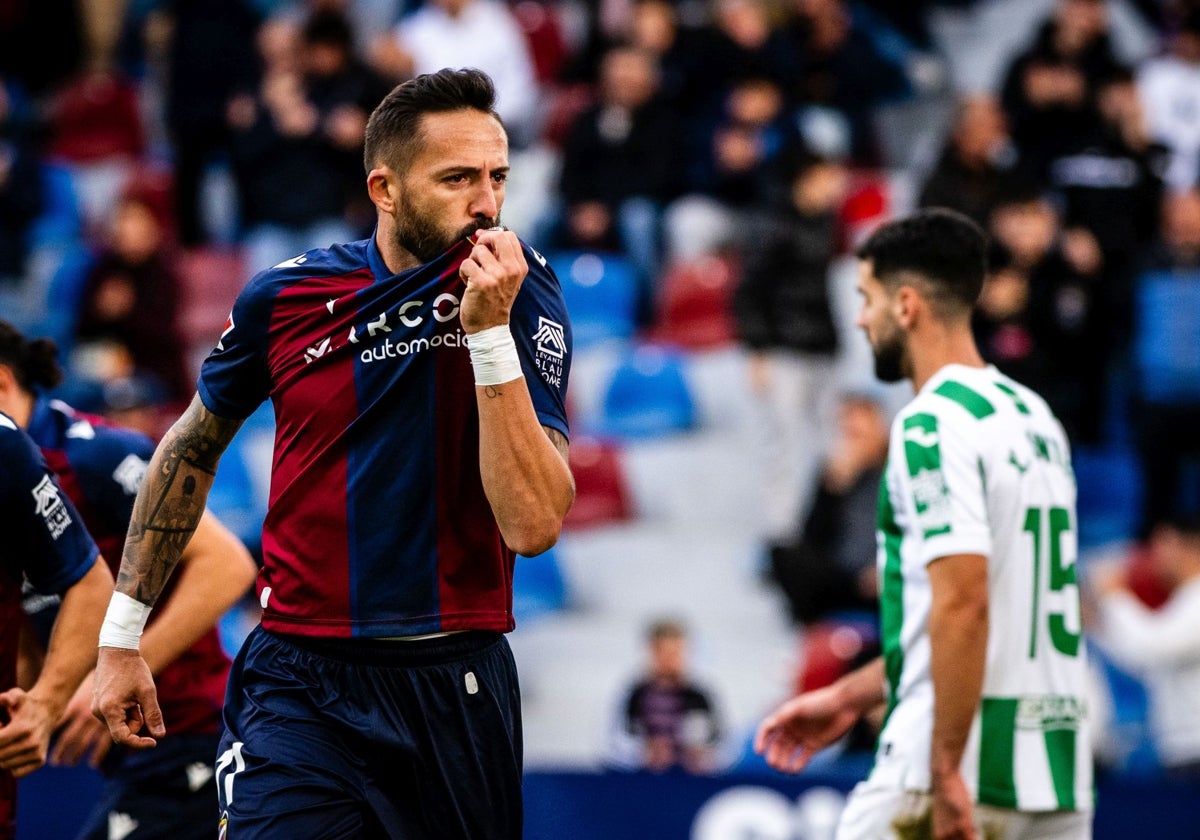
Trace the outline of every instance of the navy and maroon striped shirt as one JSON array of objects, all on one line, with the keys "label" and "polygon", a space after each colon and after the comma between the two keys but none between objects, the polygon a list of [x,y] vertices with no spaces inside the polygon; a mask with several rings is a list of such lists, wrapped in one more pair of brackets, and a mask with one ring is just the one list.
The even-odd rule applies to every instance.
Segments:
[{"label": "navy and maroon striped shirt", "polygon": [[[479,468],[479,425],[472,370],[458,311],[464,287],[457,270],[473,246],[464,240],[427,264],[393,276],[372,239],[307,252],[255,276],[238,297],[219,343],[203,365],[198,388],[202,401],[214,414],[233,419],[248,417],[264,399],[272,399],[276,426],[269,505],[263,528],[264,567],[258,577],[264,629],[307,636],[380,637],[469,629],[511,631],[513,554],[504,544],[482,486]],[[530,270],[514,303],[509,321],[540,424],[568,435],[565,404],[572,338],[559,282],[543,258],[525,245]]]}]

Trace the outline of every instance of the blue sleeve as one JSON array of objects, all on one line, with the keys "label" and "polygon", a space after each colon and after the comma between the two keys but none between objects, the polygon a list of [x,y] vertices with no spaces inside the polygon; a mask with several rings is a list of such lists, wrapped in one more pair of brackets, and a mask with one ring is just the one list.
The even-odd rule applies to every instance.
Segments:
[{"label": "blue sleeve", "polygon": [[95,437],[85,440],[69,441],[68,456],[89,505],[103,521],[109,533],[124,534],[128,527],[137,493],[155,448],[153,442],[143,434],[129,430],[102,426],[95,428]]},{"label": "blue sleeve", "polygon": [[269,270],[255,276],[239,294],[217,344],[202,365],[197,390],[205,406],[215,414],[228,419],[244,419],[254,412],[270,393],[271,381],[268,365],[268,331],[274,297],[274,284],[270,282],[272,274]]},{"label": "blue sleeve", "polygon": [[83,525],[81,516],[52,477],[39,449],[22,433],[4,421],[0,425],[0,507],[12,524],[4,536],[5,544],[0,553],[29,579],[34,588],[44,593],[63,593],[81,579],[93,566],[98,556],[98,549]]},{"label": "blue sleeve", "polygon": [[543,256],[526,245],[524,254],[530,268],[514,304],[510,322],[525,377],[540,424],[557,430],[569,438],[569,430],[566,411],[566,398],[573,345],[571,328],[559,280]]}]

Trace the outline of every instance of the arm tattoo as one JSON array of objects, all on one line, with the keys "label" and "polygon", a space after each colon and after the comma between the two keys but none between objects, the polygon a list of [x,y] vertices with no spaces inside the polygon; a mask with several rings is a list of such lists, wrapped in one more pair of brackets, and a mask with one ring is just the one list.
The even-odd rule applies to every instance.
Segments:
[{"label": "arm tattoo", "polygon": [[115,589],[151,606],[160,594],[202,516],[220,457],[243,422],[225,419],[211,413],[196,396],[184,414],[170,429],[159,444],[135,501]]},{"label": "arm tattoo", "polygon": [[564,462],[569,464],[569,443],[566,437],[559,431],[550,427],[542,426],[543,429]]}]

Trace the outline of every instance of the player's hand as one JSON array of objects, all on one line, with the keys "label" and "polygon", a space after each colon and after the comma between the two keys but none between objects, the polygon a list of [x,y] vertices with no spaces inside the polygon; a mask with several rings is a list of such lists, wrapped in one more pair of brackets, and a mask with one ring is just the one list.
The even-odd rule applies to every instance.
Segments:
[{"label": "player's hand", "polygon": [[513,302],[528,271],[528,266],[519,240],[513,232],[505,230],[480,230],[475,235],[475,245],[470,255],[460,266],[459,272],[467,287],[462,299],[460,318],[464,331],[469,335],[488,328],[507,324]]},{"label": "player's hand", "polygon": [[974,813],[973,800],[960,773],[956,772],[934,780],[932,794],[932,840],[980,840],[973,821]]},{"label": "player's hand", "polygon": [[153,747],[166,733],[151,672],[139,651],[101,646],[99,652],[95,673],[92,706],[92,713],[106,723],[110,736],[115,743],[139,749]]},{"label": "player's hand", "polygon": [[834,743],[849,731],[859,717],[859,712],[842,704],[835,688],[830,686],[800,695],[782,704],[761,723],[755,738],[755,751],[763,756],[771,767],[783,772],[796,773],[803,769],[816,753]]},{"label": "player's hand", "polygon": [[0,694],[0,707],[7,712],[10,721],[0,728],[0,768],[9,772],[18,778],[28,775],[45,763],[51,733],[55,723],[55,715],[44,700],[34,693],[27,693],[17,687]]},{"label": "player's hand", "polygon": [[69,702],[61,721],[49,755],[49,764],[56,766],[75,766],[86,759],[89,766],[97,768],[107,754],[113,742],[104,723],[91,713],[94,674],[89,674]]}]

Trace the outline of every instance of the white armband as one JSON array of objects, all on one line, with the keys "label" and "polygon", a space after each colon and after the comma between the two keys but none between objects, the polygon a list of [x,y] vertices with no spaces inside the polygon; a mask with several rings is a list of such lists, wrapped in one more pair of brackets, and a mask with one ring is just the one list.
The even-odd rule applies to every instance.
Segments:
[{"label": "white armband", "polygon": [[99,635],[99,647],[111,647],[135,650],[139,648],[139,641],[152,608],[120,592],[113,592]]},{"label": "white armband", "polygon": [[498,325],[467,336],[467,342],[476,385],[485,386],[498,385],[522,377],[523,373],[511,331],[507,325]]}]

